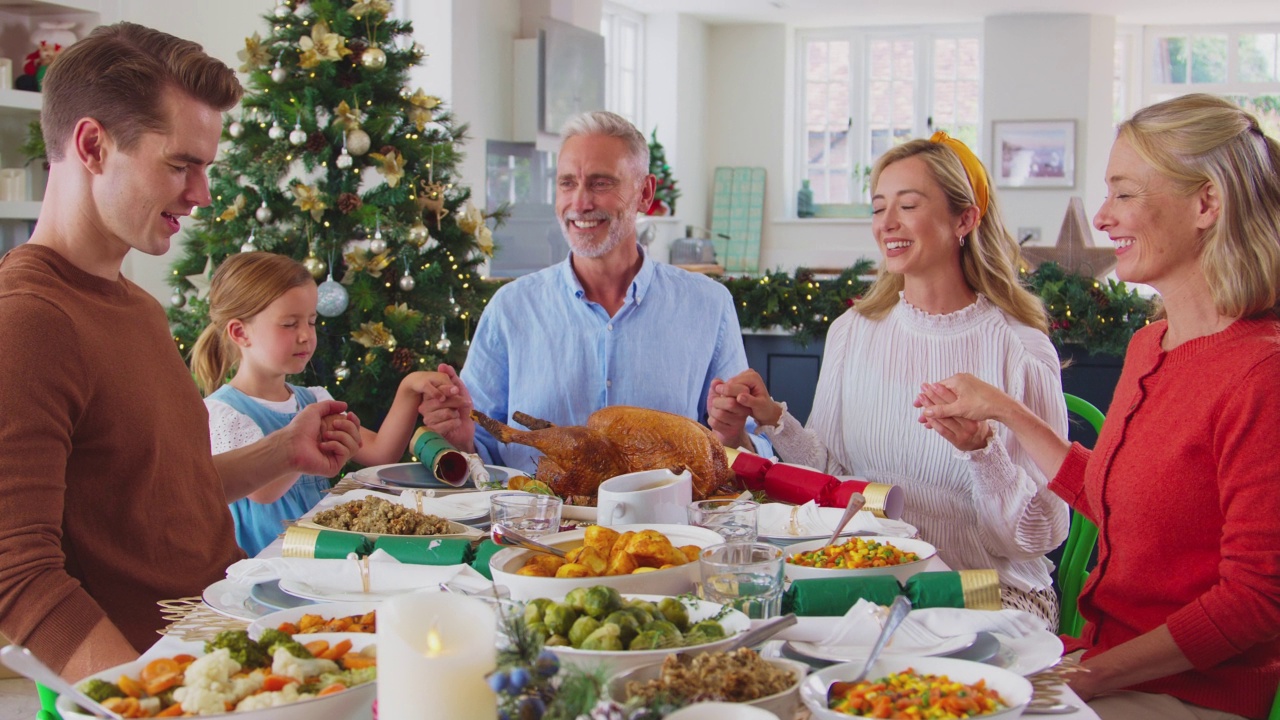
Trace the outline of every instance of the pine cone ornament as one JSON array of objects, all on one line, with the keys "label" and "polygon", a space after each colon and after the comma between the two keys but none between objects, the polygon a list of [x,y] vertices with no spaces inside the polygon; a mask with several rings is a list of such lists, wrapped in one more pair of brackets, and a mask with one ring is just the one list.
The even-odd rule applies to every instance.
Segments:
[{"label": "pine cone ornament", "polygon": [[309,134],[306,146],[307,151],[314,153],[318,153],[323,152],[329,149],[329,142],[323,133],[316,131]]},{"label": "pine cone ornament", "polygon": [[338,197],[337,204],[338,209],[344,214],[349,214],[358,210],[362,207],[363,203],[360,197],[354,193],[343,193]]},{"label": "pine cone ornament", "polygon": [[407,348],[401,348],[392,353],[391,363],[392,367],[397,371],[403,374],[409,373],[413,368],[414,360],[412,351]]}]

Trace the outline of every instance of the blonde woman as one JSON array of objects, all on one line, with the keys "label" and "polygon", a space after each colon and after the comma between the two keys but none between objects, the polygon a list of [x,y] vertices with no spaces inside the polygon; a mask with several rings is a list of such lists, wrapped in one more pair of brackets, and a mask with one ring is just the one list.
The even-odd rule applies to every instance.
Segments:
[{"label": "blonde woman", "polygon": [[1046,334],[1047,320],[1041,301],[1018,284],[1018,246],[1003,225],[982,163],[961,143],[939,132],[930,140],[915,140],[894,148],[881,157],[872,172],[873,232],[883,257],[880,274],[864,298],[831,325],[813,408],[806,428],[769,396],[761,377],[752,370],[713,387],[707,401],[711,427],[732,444],[739,444],[745,416],[753,416],[783,460],[900,486],[906,494],[905,519],[918,527],[924,539],[938,546],[940,557],[954,569],[996,568],[1001,578],[1003,604],[1039,615],[1049,629],[1056,627],[1059,606],[1051,582],[1052,564],[1043,556],[1066,539],[1068,507],[1046,489],[1047,480],[1009,431],[1001,426],[951,419],[936,421],[936,433],[923,432],[913,405],[924,381],[962,371],[972,373],[1010,392],[1065,436],[1067,423],[1057,356]]},{"label": "blonde woman", "polygon": [[1152,285],[1160,294],[1164,317],[1139,331],[1131,341],[1109,413],[1093,451],[1068,443],[1016,400],[965,374],[926,387],[926,418],[994,418],[1013,430],[1051,481],[1050,488],[1099,525],[1098,564],[1083,589],[1078,606],[1086,622],[1081,639],[1069,642],[1068,651],[1083,649],[1084,673],[1073,675],[1070,685],[1104,718],[1264,718],[1268,713],[1280,679],[1280,508],[1276,451],[1280,444],[1280,405],[1273,396],[1280,382],[1280,144],[1262,132],[1256,119],[1230,102],[1197,93],[1146,107],[1120,126],[1106,171],[1108,194],[1093,223],[1116,243],[1120,279]]}]

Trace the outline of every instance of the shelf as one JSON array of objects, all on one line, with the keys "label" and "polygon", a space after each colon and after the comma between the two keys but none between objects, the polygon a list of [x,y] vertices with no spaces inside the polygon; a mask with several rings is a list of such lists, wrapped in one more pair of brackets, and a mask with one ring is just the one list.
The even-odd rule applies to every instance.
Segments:
[{"label": "shelf", "polygon": [[0,201],[0,220],[37,220],[41,207],[41,201]]},{"label": "shelf", "polygon": [[42,94],[38,92],[10,89],[0,89],[0,115],[14,115],[37,114],[41,111],[42,99]]}]

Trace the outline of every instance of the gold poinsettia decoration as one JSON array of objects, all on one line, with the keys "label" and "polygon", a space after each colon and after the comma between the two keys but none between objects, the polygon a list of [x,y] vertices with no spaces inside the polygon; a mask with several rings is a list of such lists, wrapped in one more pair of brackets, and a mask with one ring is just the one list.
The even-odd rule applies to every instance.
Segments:
[{"label": "gold poinsettia decoration", "polygon": [[306,69],[313,68],[325,61],[337,61],[346,56],[351,54],[351,50],[346,47],[346,37],[330,32],[328,24],[322,20],[318,20],[314,25],[310,36],[304,36],[299,39],[299,46],[302,51],[299,61],[299,67]]},{"label": "gold poinsettia decoration", "polygon": [[396,148],[383,148],[388,151],[384,153],[369,153],[369,157],[379,163],[378,172],[383,175],[388,186],[395,188],[404,175],[403,163],[404,159]]},{"label": "gold poinsettia decoration", "polygon": [[386,328],[382,322],[373,323],[364,321],[359,328],[351,333],[352,339],[367,348],[394,346],[395,340],[391,332]]},{"label": "gold poinsettia decoration", "polygon": [[256,31],[253,36],[245,38],[245,48],[237,52],[237,56],[242,62],[239,71],[247,73],[270,64],[267,50],[264,46],[260,34]]},{"label": "gold poinsettia decoration", "polygon": [[407,303],[401,303],[397,305],[388,305],[385,309],[385,314],[387,318],[397,323],[403,323],[421,316],[421,312],[417,310],[409,308]]},{"label": "gold poinsettia decoration", "polygon": [[358,248],[343,255],[347,268],[341,282],[343,284],[351,284],[360,272],[366,272],[371,276],[377,278],[381,276],[383,270],[390,266],[394,259],[387,250],[375,255],[366,250]]},{"label": "gold poinsettia decoration", "polygon": [[418,89],[416,93],[409,98],[410,106],[407,113],[409,119],[420,132],[424,130],[427,124],[432,121],[432,111],[441,104],[442,100],[438,97],[427,95],[422,89]]},{"label": "gold poinsettia decoration", "polygon": [[314,220],[319,221],[327,205],[318,189],[298,182],[291,188],[295,197],[294,205],[304,212],[309,212]]},{"label": "gold poinsettia decoration", "polygon": [[476,236],[477,243],[480,249],[486,256],[491,257],[494,255],[494,245],[492,232],[486,225],[482,225]]},{"label": "gold poinsettia decoration", "polygon": [[348,9],[348,13],[360,20],[364,15],[372,13],[380,13],[385,17],[390,15],[392,11],[391,3],[387,0],[358,0]]},{"label": "gold poinsettia decoration", "polygon": [[230,206],[229,206],[219,215],[219,219],[225,222],[230,221],[237,217],[245,208],[247,201],[245,194],[239,194]]},{"label": "gold poinsettia decoration", "polygon": [[456,221],[459,228],[465,232],[474,235],[481,250],[486,256],[492,256],[494,249],[492,234],[485,221],[485,214],[468,200],[462,210],[458,215]]},{"label": "gold poinsettia decoration", "polygon": [[359,129],[362,118],[362,112],[357,108],[352,108],[344,99],[335,110],[334,115],[333,125],[337,126],[340,125],[347,131]]}]

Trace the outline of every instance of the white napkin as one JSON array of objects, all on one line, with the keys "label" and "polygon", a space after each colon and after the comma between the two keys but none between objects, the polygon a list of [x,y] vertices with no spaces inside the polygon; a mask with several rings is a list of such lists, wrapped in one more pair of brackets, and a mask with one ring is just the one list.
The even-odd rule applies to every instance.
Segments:
[{"label": "white napkin", "polygon": [[[252,585],[277,579],[306,584],[321,592],[350,593],[363,593],[360,560],[352,553],[347,559],[274,558],[266,559],[246,559],[233,564],[227,570],[227,578],[244,585]],[[462,578],[479,579],[481,588],[490,584],[478,572],[466,565],[433,566],[404,564],[382,550],[377,550],[369,556],[370,593],[386,594],[438,587],[440,583]]]},{"label": "white napkin", "polygon": [[[1014,637],[1022,637],[1031,633],[1045,630],[1043,621],[1028,612],[1010,609],[989,611],[954,608],[922,608],[910,612],[896,631],[894,638],[901,636],[913,646],[937,645],[949,638],[981,632],[989,632]],[[822,644],[837,646],[873,644],[880,631],[884,608],[865,600],[859,600],[834,626]],[[892,637],[887,648],[893,649]]]},{"label": "white napkin", "polygon": [[[757,516],[759,534],[773,537],[830,535],[843,513],[842,509],[821,507],[812,501],[798,507],[783,503],[765,503],[760,506]],[[856,513],[841,534],[859,534],[911,538],[918,534],[917,528],[905,522],[878,517],[871,512],[866,510]],[[793,509],[795,513],[795,527],[791,523]]]}]

